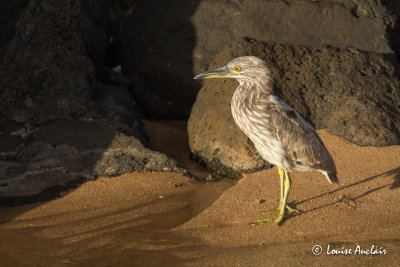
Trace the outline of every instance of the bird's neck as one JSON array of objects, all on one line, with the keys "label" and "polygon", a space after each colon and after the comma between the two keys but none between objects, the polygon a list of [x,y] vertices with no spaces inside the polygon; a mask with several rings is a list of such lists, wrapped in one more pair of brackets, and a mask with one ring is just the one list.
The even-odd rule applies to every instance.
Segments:
[{"label": "bird's neck", "polygon": [[246,100],[252,102],[256,101],[258,99],[267,98],[273,93],[272,89],[272,85],[269,77],[264,77],[261,79],[244,79],[238,80],[239,84],[239,86],[236,91],[234,95],[235,98],[240,99],[238,98],[243,98],[242,101]]}]

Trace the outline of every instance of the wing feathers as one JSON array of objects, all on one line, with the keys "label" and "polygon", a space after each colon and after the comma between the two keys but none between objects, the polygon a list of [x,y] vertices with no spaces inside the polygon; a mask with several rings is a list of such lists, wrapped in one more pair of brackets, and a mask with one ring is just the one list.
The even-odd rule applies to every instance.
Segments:
[{"label": "wing feathers", "polygon": [[269,119],[272,127],[274,127],[279,133],[279,138],[282,143],[285,156],[295,164],[302,164],[318,170],[326,171],[334,182],[338,180],[336,174],[336,167],[333,158],[312,126],[308,122],[304,120],[302,116],[277,97],[275,96],[271,96],[267,99],[262,99],[268,102],[263,105],[266,109],[264,113],[269,114]]}]

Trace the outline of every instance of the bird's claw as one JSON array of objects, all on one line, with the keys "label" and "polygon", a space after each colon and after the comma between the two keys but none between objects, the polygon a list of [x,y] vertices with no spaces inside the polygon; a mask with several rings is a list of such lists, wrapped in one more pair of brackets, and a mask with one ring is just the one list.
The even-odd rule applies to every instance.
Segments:
[{"label": "bird's claw", "polygon": [[260,212],[263,214],[270,213],[276,211],[280,211],[280,206],[276,207],[270,210],[262,211]]},{"label": "bird's claw", "polygon": [[[276,211],[280,211],[281,209],[281,207],[279,206],[277,207],[276,207],[270,210],[265,211],[261,211],[262,214],[264,214]],[[288,212],[296,213],[300,213],[300,211],[296,209],[292,208],[288,205],[286,205],[286,210],[290,211]]]},{"label": "bird's claw", "polygon": [[[262,214],[264,214],[276,211],[280,211],[282,213],[277,217],[266,219],[260,219],[255,223],[251,223],[252,226],[256,226],[269,223],[276,222],[278,225],[282,223],[284,219],[289,218],[294,216],[298,213],[300,213],[300,211],[291,207],[287,205],[285,207],[285,211],[283,214],[281,210],[281,205],[279,205],[279,206],[273,209],[265,211],[261,211]],[[292,213],[287,213],[286,211],[290,212]]]},{"label": "bird's claw", "polygon": [[284,214],[286,215],[281,215],[277,217],[266,219],[258,219],[256,223],[250,223],[250,225],[255,226],[257,226],[265,224],[272,223],[274,222],[278,224],[278,225],[282,223],[284,219],[289,218],[297,215],[295,214]]}]

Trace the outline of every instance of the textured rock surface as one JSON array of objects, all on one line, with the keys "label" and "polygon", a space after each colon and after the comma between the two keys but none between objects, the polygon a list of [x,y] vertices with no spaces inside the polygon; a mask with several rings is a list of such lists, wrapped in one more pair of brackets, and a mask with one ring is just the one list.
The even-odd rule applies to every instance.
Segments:
[{"label": "textured rock surface", "polygon": [[20,14],[24,7],[28,4],[29,0],[5,0],[0,2],[0,48],[8,42],[14,37],[15,33],[15,25],[18,20]]},{"label": "textured rock surface", "polygon": [[163,154],[146,149],[138,138],[128,135],[101,121],[57,121],[38,128],[20,128],[16,125],[3,129],[0,138],[1,145],[0,176],[0,197],[21,196],[27,196],[37,194],[51,186],[60,185],[65,185],[79,178],[93,179],[102,176],[114,176],[133,171],[150,170],[159,171],[176,169],[176,163]]},{"label": "textured rock surface", "polygon": [[[385,1],[355,0],[311,1],[307,0],[267,1],[262,0],[244,1],[217,1],[207,0],[201,1],[192,19],[196,29],[197,43],[194,50],[195,59],[194,64],[194,73],[200,72],[207,68],[214,56],[222,50],[224,46],[237,38],[246,37],[261,41],[271,41],[282,44],[319,45],[328,45],[336,47],[351,47],[362,50],[383,53],[392,53],[390,37],[387,33],[395,27],[396,18],[393,14],[385,5]],[[399,7],[392,4],[387,6],[398,11]]]},{"label": "textured rock surface", "polygon": [[82,36],[84,45],[86,49],[87,54],[93,62],[97,65],[106,65],[108,52],[110,43],[110,36],[111,28],[109,16],[109,0],[80,0],[81,2],[82,13],[88,18],[89,22],[88,26],[82,32]]},{"label": "textured rock surface", "polygon": [[82,179],[94,179],[100,176],[114,176],[133,171],[151,170],[158,171],[182,171],[177,169],[175,161],[160,153],[152,151],[146,148],[149,143],[140,121],[141,114],[127,88],[133,82],[123,75],[103,66],[97,66],[96,71],[97,81],[94,87],[93,98],[97,112],[86,114],[87,118],[79,120],[58,120],[46,123],[39,127],[35,127],[28,123],[22,124],[7,120],[3,121],[0,125],[0,197],[32,196],[53,187],[68,185]]},{"label": "textured rock surface", "polygon": [[127,0],[113,3],[112,19],[117,30],[116,37],[123,72],[128,76],[134,78],[136,85],[134,89],[135,97],[146,115],[157,117],[168,117],[187,118],[200,85],[192,81],[193,73],[203,72],[210,64],[215,55],[237,38],[247,37],[262,41],[271,41],[284,44],[327,45],[338,47],[351,47],[362,50],[383,53],[392,53],[390,37],[389,33],[395,25],[395,16],[388,9],[399,8],[390,1],[350,0],[318,1],[304,0],[271,0],[227,1],[204,0],[188,1],[131,1]]},{"label": "textured rock surface", "polygon": [[9,7],[11,14],[19,14],[0,27],[3,34],[0,40],[1,51],[0,78],[0,197],[21,196],[34,195],[54,186],[65,185],[82,178],[91,179],[101,176],[113,176],[136,170],[174,170],[176,163],[164,155],[147,149],[148,139],[140,121],[141,114],[129,90],[133,83],[131,79],[104,66],[98,65],[106,62],[109,34],[108,1],[81,0],[81,1],[40,0],[9,2],[2,2],[1,7]]},{"label": "textured rock surface", "polygon": [[147,117],[170,118],[187,118],[200,85],[193,80],[192,64],[193,48],[196,42],[195,30],[189,17],[194,13],[197,6],[196,1],[160,1],[155,1],[124,1],[125,5],[118,3],[113,3],[112,19],[117,28],[115,35],[122,71],[126,75],[134,79],[135,85],[132,91],[140,107]]},{"label": "textured rock surface", "polygon": [[[331,132],[359,145],[374,145],[379,146],[395,144],[400,144],[400,81],[395,75],[395,68],[393,64],[394,55],[387,56],[371,52],[364,52],[354,49],[343,49],[319,46],[315,47],[296,45],[285,45],[245,40],[240,40],[225,48],[215,59],[210,68],[221,66],[238,56],[253,55],[265,60],[271,69],[275,93],[315,125],[317,129],[326,128]],[[246,145],[246,138],[234,124],[230,111],[230,102],[232,95],[238,84],[233,80],[207,80],[199,93],[188,124],[189,141],[192,152],[206,162],[211,161],[216,161],[222,164],[215,169],[231,168],[238,171],[251,169],[259,167],[254,159],[253,153],[245,153],[254,150]],[[234,154],[234,161],[230,160]]]},{"label": "textured rock surface", "polygon": [[94,66],[86,54],[82,39],[82,34],[90,25],[89,20],[81,12],[80,1],[62,0],[49,0],[41,1],[31,0],[21,13],[16,26],[15,37],[4,47],[0,67],[0,110],[3,116],[18,122],[28,122],[36,124],[42,124],[57,118],[71,118],[82,116],[93,109],[94,104],[91,100],[94,89]]}]

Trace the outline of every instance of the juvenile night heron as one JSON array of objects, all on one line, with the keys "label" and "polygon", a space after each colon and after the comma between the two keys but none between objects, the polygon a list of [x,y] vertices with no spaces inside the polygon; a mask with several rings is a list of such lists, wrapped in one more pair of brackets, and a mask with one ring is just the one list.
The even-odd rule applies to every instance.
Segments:
[{"label": "juvenile night heron", "polygon": [[294,170],[303,171],[316,170],[322,173],[330,183],[334,182],[338,183],[336,167],[333,159],[315,130],[307,121],[272,92],[270,71],[265,62],[253,56],[247,56],[234,59],[225,66],[199,74],[193,79],[224,78],[235,78],[240,84],[234,93],[231,102],[231,111],[236,124],[253,142],[256,149],[264,160],[278,167],[281,184],[281,195],[279,207],[262,213],[280,210],[279,217],[258,220],[258,224],[273,222],[281,223],[286,218],[293,214],[286,214],[286,209],[290,212],[299,212],[287,205],[291,182],[289,172]]}]

